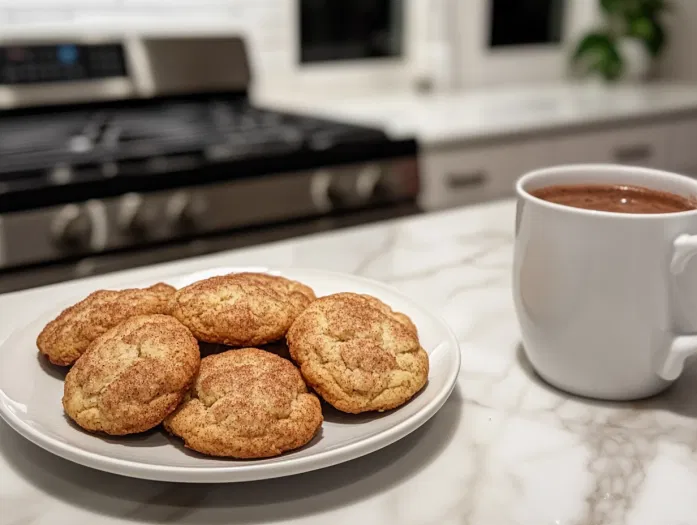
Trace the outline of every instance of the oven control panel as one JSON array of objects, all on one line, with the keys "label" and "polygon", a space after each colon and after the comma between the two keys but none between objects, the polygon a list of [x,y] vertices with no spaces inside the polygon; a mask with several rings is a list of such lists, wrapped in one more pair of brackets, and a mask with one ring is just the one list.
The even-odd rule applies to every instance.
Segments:
[{"label": "oven control panel", "polygon": [[132,249],[151,244],[196,237],[205,234],[323,215],[333,212],[341,212],[387,206],[415,199],[418,194],[418,166],[416,158],[406,157],[373,162],[347,165],[317,170],[287,173],[149,193],[130,193],[110,198],[0,215],[0,269],[40,262],[54,261],[69,257],[93,255],[116,249]]},{"label": "oven control panel", "polygon": [[115,32],[75,34],[52,36],[48,33],[39,37],[0,34],[0,110],[106,101],[112,101],[217,92],[243,92],[250,86],[251,76],[244,40],[227,29],[207,31],[203,34],[172,34],[155,30],[138,35]]},{"label": "oven control panel", "polygon": [[12,85],[42,83],[67,82],[123,77],[127,76],[126,64],[123,47],[120,43],[83,44],[62,43],[47,45],[0,45],[0,84]]}]

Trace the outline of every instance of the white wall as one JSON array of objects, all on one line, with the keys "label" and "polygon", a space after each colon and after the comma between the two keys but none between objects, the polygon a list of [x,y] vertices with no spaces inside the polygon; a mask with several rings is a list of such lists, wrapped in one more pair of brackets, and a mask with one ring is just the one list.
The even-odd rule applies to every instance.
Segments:
[{"label": "white wall", "polygon": [[267,26],[269,30],[283,30],[281,21],[286,22],[278,15],[286,2],[274,0],[32,0],[0,0],[0,30],[9,30],[20,27],[33,27],[39,25],[57,24],[64,25],[70,24],[87,25],[95,23],[110,23],[115,24],[137,22],[146,20],[153,24],[161,23],[166,20],[174,20],[178,22],[208,20],[238,20],[246,24],[260,28]]},{"label": "white wall", "polygon": [[697,0],[673,0],[674,8],[672,12],[668,17],[669,45],[662,63],[661,72],[663,76],[673,79],[685,81],[697,82]]}]

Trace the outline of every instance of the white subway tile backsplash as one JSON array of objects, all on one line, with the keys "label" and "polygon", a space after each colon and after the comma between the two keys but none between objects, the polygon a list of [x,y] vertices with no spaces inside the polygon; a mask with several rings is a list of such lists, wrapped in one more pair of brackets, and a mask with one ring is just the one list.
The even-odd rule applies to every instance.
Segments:
[{"label": "white subway tile backsplash", "polygon": [[116,5],[122,2],[122,0],[0,0],[0,11],[4,8],[11,9],[19,9],[23,10],[34,9],[42,9],[46,8],[58,11],[66,10],[84,7],[104,7]]},{"label": "white subway tile backsplash", "polygon": [[254,4],[255,2],[248,0],[116,0],[120,3],[128,7],[153,6],[160,7],[165,6],[186,6],[193,7],[198,6],[203,7],[213,5],[227,7]]},{"label": "white subway tile backsplash", "polygon": [[219,21],[228,18],[228,14],[225,9],[215,8],[211,8],[202,10],[190,8],[183,8],[173,7],[167,8],[166,14],[163,14],[162,8],[147,7],[142,9],[124,9],[120,8],[106,9],[86,9],[76,10],[74,13],[75,20],[79,22],[86,21],[99,21],[108,22],[112,20],[132,19],[144,23],[153,20],[165,23],[169,21],[174,21],[190,19],[195,20],[208,19],[212,21]]},{"label": "white subway tile backsplash", "polygon": [[257,78],[265,76],[272,76],[276,77],[291,74],[294,68],[292,58],[292,52],[287,49],[279,49],[273,50],[252,52],[250,57],[252,62],[253,73]]},{"label": "white subway tile backsplash", "polygon": [[72,23],[73,17],[73,12],[65,9],[29,9],[23,8],[21,9],[10,9],[5,11],[6,19],[6,23],[15,26],[21,26],[25,25],[30,26],[41,24]]},{"label": "white subway tile backsplash", "polygon": [[294,19],[294,0],[20,0],[0,0],[0,30],[8,25],[20,30],[25,25],[30,26],[46,23],[55,25],[74,24],[81,26],[88,24],[101,24],[121,27],[132,23],[142,27],[196,23],[229,23],[231,30],[239,30],[247,34],[255,53],[275,52],[288,48],[292,37],[290,25]]},{"label": "white subway tile backsplash", "polygon": [[273,51],[287,49],[291,44],[290,32],[274,31],[275,32],[268,32],[260,34],[254,34],[255,40],[260,47],[265,51]]},{"label": "white subway tile backsplash", "polygon": [[103,9],[105,17],[112,14],[112,9],[117,9],[119,13],[126,13],[137,17],[140,13],[147,17],[154,9],[163,17],[172,15],[178,16],[183,8],[199,17],[204,16],[219,16],[224,10],[226,18],[247,17],[251,20],[268,17],[266,13],[283,12],[290,2],[286,0],[20,0],[0,0],[0,20],[6,20],[8,11],[19,10],[24,12],[31,11],[43,11],[43,18],[55,17],[57,22],[61,22],[65,17],[65,13],[74,12],[77,16],[87,12],[91,16]]}]

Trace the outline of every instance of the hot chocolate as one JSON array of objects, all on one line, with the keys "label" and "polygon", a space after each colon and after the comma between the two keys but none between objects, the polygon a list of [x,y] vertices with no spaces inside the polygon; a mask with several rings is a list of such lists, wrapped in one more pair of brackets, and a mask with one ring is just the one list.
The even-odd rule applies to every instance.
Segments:
[{"label": "hot chocolate", "polygon": [[697,209],[697,201],[675,194],[632,185],[582,184],[580,185],[556,185],[544,187],[530,192],[533,196],[553,203],[585,209],[620,213],[637,214],[655,214],[674,213]]}]

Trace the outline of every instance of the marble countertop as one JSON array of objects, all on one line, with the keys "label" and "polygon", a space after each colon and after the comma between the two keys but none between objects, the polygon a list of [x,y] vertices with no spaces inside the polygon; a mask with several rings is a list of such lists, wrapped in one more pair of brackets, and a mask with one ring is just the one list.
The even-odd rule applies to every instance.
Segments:
[{"label": "marble countertop", "polygon": [[451,142],[486,139],[503,135],[533,133],[541,131],[595,124],[614,123],[624,120],[662,116],[673,113],[697,112],[697,85],[664,84],[602,86],[593,84],[575,84],[517,86],[464,91],[456,93],[421,95],[410,93],[383,93],[366,96],[343,97],[340,93],[328,93],[326,97],[308,97],[301,93],[275,91],[258,95],[257,102],[269,107],[310,113],[357,123],[375,125],[387,130],[393,137],[416,136],[423,145],[430,146]]},{"label": "marble countertop", "polygon": [[121,279],[158,279],[164,275],[221,265],[313,267],[353,273],[387,282],[441,314],[459,337],[463,359],[457,387],[440,412],[422,428],[401,441],[369,456],[335,467],[290,478],[244,484],[211,486],[166,484],[129,479],[74,465],[33,446],[0,421],[0,525],[69,525],[175,523],[198,525],[284,523],[303,525],[534,525],[697,525],[697,362],[664,395],[648,401],[625,404],[605,404],[567,397],[542,383],[532,372],[519,344],[519,333],[510,296],[514,208],[512,200],[490,204],[351,229],[0,296],[0,340],[33,318],[39,303],[114,285]]}]

